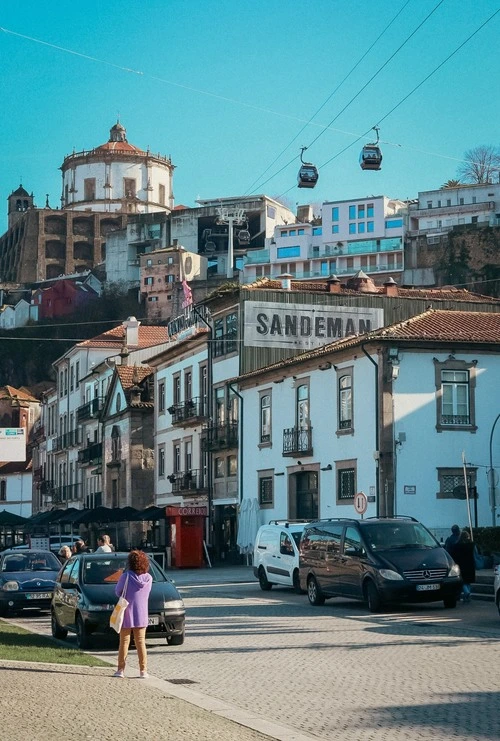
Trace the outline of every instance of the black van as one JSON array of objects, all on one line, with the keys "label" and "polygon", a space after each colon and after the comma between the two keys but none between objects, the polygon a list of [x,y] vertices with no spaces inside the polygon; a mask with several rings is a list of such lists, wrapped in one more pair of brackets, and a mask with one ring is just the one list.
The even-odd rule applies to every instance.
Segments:
[{"label": "black van", "polygon": [[443,600],[445,608],[455,608],[463,585],[459,569],[450,556],[423,525],[412,517],[394,517],[392,518],[342,519],[319,520],[306,525],[300,541],[299,572],[301,589],[306,590],[311,604],[320,605],[329,597],[343,597],[365,600],[371,612],[378,612],[384,603],[429,602]]}]

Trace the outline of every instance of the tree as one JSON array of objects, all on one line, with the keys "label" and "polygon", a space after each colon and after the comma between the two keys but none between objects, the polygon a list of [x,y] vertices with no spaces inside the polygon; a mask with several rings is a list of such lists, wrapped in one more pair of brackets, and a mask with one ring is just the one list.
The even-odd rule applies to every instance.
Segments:
[{"label": "tree", "polygon": [[448,189],[460,187],[461,183],[462,184],[460,180],[456,179],[450,179],[441,185],[441,189]]},{"label": "tree", "polygon": [[491,183],[495,174],[498,179],[500,171],[500,148],[489,145],[481,145],[465,152],[464,161],[458,168],[457,172],[460,178],[466,183]]}]

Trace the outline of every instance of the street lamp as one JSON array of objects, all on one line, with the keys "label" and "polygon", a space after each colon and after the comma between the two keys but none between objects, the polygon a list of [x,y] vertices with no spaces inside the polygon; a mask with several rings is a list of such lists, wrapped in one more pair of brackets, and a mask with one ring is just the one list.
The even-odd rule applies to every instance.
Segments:
[{"label": "street lamp", "polygon": [[488,474],[489,482],[490,503],[492,511],[492,525],[496,527],[496,490],[495,471],[493,467],[493,453],[492,448],[493,434],[497,423],[500,418],[500,414],[498,414],[493,423],[490,434],[489,445],[489,458],[490,466]]}]

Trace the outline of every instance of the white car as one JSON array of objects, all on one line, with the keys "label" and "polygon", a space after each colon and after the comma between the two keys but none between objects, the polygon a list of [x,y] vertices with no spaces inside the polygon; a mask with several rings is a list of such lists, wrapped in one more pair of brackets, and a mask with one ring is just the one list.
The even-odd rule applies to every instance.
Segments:
[{"label": "white car", "polygon": [[254,546],[253,567],[254,574],[257,578],[262,590],[267,591],[271,589],[273,585],[279,585],[293,587],[297,593],[303,593],[300,587],[299,578],[299,542],[306,523],[290,521],[271,521],[268,525],[264,525],[259,528]]}]

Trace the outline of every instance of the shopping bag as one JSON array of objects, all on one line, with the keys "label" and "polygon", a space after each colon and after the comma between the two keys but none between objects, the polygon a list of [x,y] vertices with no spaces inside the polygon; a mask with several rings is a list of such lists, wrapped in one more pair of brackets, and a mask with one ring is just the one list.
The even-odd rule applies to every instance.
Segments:
[{"label": "shopping bag", "polygon": [[128,580],[128,574],[121,595],[110,617],[110,627],[114,629],[118,633],[120,633],[123,623],[125,612],[129,604],[129,602],[125,599],[125,595],[127,590]]}]

